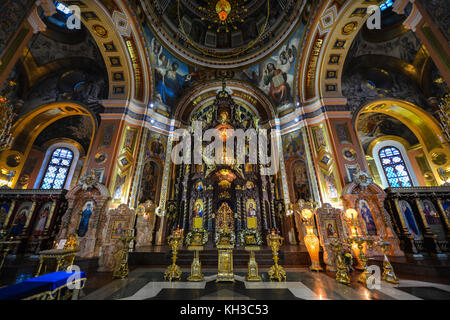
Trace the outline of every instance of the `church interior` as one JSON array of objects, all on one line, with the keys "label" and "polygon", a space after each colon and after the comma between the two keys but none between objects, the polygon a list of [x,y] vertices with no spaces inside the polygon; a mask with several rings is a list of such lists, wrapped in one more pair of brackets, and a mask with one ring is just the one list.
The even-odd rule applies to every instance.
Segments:
[{"label": "church interior", "polygon": [[450,266],[448,245],[450,234],[450,1],[440,0],[2,0],[0,10],[0,299],[25,300],[190,300],[245,299],[280,300],[450,300]]}]

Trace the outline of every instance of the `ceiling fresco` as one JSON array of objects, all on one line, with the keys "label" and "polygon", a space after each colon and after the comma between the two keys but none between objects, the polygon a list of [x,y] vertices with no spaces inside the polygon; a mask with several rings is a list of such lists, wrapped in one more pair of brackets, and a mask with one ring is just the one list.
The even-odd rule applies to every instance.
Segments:
[{"label": "ceiling fresco", "polygon": [[245,81],[255,85],[269,97],[278,114],[285,114],[293,110],[296,98],[295,81],[295,73],[297,60],[305,30],[305,23],[301,22],[289,38],[271,56],[249,66],[233,70],[221,71],[200,67],[192,63],[187,63],[165,47],[160,38],[155,36],[151,26],[145,20],[142,25],[146,40],[152,66],[154,71],[155,87],[154,103],[158,111],[167,116],[173,114],[181,98],[189,89],[203,82],[223,77],[233,79]]},{"label": "ceiling fresco", "polygon": [[410,129],[400,121],[394,118],[384,114],[374,113],[365,113],[360,115],[357,124],[358,133],[363,147],[366,152],[371,142],[378,138],[389,135],[390,136],[396,136],[405,139],[412,146],[413,146],[419,143],[418,139]]}]

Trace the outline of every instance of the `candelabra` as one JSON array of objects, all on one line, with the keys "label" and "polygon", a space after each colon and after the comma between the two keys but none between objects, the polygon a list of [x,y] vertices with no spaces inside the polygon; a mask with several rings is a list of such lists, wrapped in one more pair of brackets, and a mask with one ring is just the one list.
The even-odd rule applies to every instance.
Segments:
[{"label": "candelabra", "polygon": [[6,97],[7,93],[11,90],[12,87],[16,85],[14,82],[10,81],[7,89],[3,91],[0,95],[0,151],[2,151],[10,148],[12,144],[13,140],[12,134],[11,130],[14,119],[16,115],[14,112],[14,107],[10,100]]},{"label": "candelabra", "polygon": [[313,271],[323,271],[322,267],[320,266],[319,253],[319,241],[318,237],[314,233],[314,223],[313,212],[308,208],[304,208],[301,213],[303,222],[307,233],[304,238],[304,241],[311,259],[311,263],[310,270]]},{"label": "candelabra", "polygon": [[382,279],[387,282],[395,284],[399,284],[399,281],[389,260],[387,256],[387,248],[390,244],[389,242],[385,241],[384,242],[382,238],[377,243],[382,249],[383,255],[384,255]]},{"label": "candelabra", "polygon": [[[345,211],[345,215],[344,216],[348,225],[349,225],[350,233],[350,238],[353,238],[358,237],[358,232],[357,211],[354,209],[350,208]],[[364,268],[362,262],[360,258],[360,250],[357,244],[353,242],[353,245],[351,245],[352,250],[355,256],[357,261],[357,266],[356,264],[355,269],[360,270],[364,270]],[[364,251],[364,246],[363,249]]]},{"label": "candelabra", "polygon": [[344,262],[343,258],[342,247],[342,243],[339,241],[338,241],[331,243],[331,244],[336,255],[336,265],[337,269],[336,276],[336,281],[347,285],[350,284],[350,279],[347,273],[347,268]]},{"label": "candelabra", "polygon": [[270,269],[268,273],[270,279],[276,279],[279,281],[283,280],[282,279],[286,280],[286,273],[282,266],[278,265],[278,259],[279,261],[278,252],[280,247],[282,246],[284,239],[273,231],[272,230],[272,234],[267,235],[267,242],[272,249],[274,264]]},{"label": "candelabra", "polygon": [[167,279],[168,278],[170,282],[174,279],[176,279],[181,280],[181,271],[180,267],[176,264],[178,249],[182,241],[182,231],[179,229],[175,229],[172,233],[168,238],[168,242],[171,248],[172,252],[172,263],[167,269],[164,275],[164,278]]}]

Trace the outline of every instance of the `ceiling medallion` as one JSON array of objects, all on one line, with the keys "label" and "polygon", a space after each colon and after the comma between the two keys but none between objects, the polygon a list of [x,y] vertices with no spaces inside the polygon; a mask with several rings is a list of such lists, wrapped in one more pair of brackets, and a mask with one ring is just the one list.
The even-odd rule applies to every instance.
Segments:
[{"label": "ceiling medallion", "polygon": [[[223,30],[227,32],[239,30],[235,23],[245,23],[245,18],[248,11],[247,4],[247,0],[218,0],[217,2],[213,1],[208,1],[206,7],[199,6],[198,9],[201,15],[202,15],[201,20],[208,24],[208,30],[214,30],[218,33]],[[257,37],[242,48],[238,48],[233,52],[229,54],[220,55],[199,46],[195,42],[187,33],[182,22],[182,17],[180,13],[180,4],[181,0],[178,0],[177,13],[179,26],[184,36],[193,47],[205,55],[216,58],[231,58],[243,54],[257,44],[265,32],[267,27],[270,14],[270,0],[266,0],[266,15],[264,23]]]}]

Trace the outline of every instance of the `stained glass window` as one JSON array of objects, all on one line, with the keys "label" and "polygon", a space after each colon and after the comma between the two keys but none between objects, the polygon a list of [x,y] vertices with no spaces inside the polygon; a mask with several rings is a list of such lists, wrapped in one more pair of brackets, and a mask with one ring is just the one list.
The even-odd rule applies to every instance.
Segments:
[{"label": "stained glass window", "polygon": [[45,175],[41,183],[41,189],[63,189],[68,175],[73,158],[73,152],[66,148],[58,148],[53,151],[52,155],[46,169]]},{"label": "stained glass window", "polygon": [[389,183],[389,187],[412,187],[412,184],[410,176],[403,158],[400,152],[397,148],[390,146],[384,148],[379,151],[379,157],[386,177]]},{"label": "stained glass window", "polygon": [[386,1],[382,4],[380,6],[381,11],[384,11],[389,8],[393,6],[394,2],[394,0],[388,0]]}]

